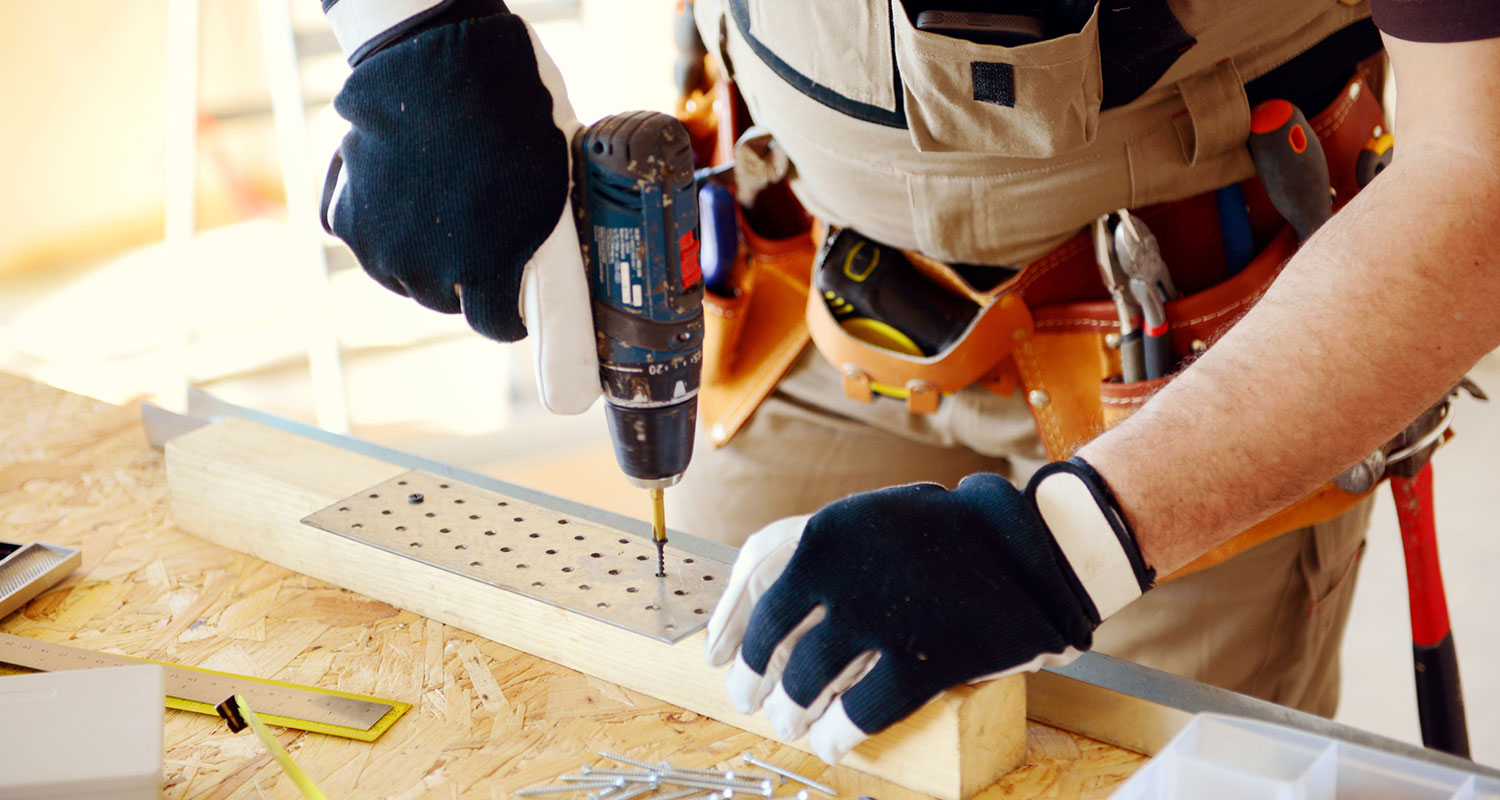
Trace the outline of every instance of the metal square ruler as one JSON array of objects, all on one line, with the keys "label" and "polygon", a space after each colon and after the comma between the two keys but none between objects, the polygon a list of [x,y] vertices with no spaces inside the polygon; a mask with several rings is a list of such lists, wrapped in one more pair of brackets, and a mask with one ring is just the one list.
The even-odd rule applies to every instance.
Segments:
[{"label": "metal square ruler", "polygon": [[78,549],[38,542],[19,544],[0,542],[0,619],[20,608],[81,566],[81,553]]}]

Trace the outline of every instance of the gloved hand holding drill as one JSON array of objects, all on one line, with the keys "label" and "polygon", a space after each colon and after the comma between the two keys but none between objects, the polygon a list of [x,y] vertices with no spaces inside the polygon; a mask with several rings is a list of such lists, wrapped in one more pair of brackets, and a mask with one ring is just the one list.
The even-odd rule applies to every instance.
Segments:
[{"label": "gloved hand holding drill", "polygon": [[1040,469],[1023,494],[998,475],[975,474],[950,491],[934,484],[917,484],[855,495],[833,503],[812,516],[785,518],[752,535],[742,548],[725,593],[710,619],[706,647],[711,665],[732,664],[727,679],[732,702],[745,714],[763,707],[780,737],[790,740],[806,734],[815,753],[833,764],[865,738],[895,723],[950,686],[1068,663],[1090,647],[1094,628],[1153,585],[1154,578],[1106,484],[1085,462],[1077,458]]},{"label": "gloved hand holding drill", "polygon": [[530,333],[541,400],[551,411],[578,414],[601,393],[590,299],[570,202],[570,140],[580,126],[565,93],[560,73],[528,25],[498,0],[324,0],[326,14],[353,69],[334,106],[352,125],[330,170],[323,203],[324,226],[349,244],[367,273],[388,288],[443,313],[463,313],[477,332],[502,341],[516,341]]}]

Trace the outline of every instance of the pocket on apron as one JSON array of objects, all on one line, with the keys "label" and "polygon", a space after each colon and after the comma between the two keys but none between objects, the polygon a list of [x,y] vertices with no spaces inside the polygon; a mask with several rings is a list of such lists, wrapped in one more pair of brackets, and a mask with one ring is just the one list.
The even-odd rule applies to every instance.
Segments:
[{"label": "pocket on apron", "polygon": [[894,57],[891,44],[891,8],[887,2],[807,2],[803,0],[724,0],[733,22],[755,54],[782,79],[816,101],[856,118],[891,125],[899,121]]},{"label": "pocket on apron", "polygon": [[904,96],[905,115],[913,143],[919,151],[981,153],[1011,157],[1054,157],[1081,149],[1094,140],[1103,93],[1098,34],[1098,3],[1081,31],[1013,47],[980,43],[917,29],[908,10],[909,0],[893,0],[892,12],[896,55]]}]

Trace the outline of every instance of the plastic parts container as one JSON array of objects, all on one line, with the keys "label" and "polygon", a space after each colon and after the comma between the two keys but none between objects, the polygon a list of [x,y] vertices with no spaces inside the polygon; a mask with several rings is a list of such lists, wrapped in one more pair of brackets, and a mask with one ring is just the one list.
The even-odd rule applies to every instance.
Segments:
[{"label": "plastic parts container", "polygon": [[1500,800],[1500,781],[1268,723],[1222,715],[1200,714],[1146,765],[1110,796],[1114,800],[1209,798],[1217,800],[1472,800]]},{"label": "plastic parts container", "polygon": [[156,800],[161,796],[164,678],[160,664],[0,676],[0,800]]}]

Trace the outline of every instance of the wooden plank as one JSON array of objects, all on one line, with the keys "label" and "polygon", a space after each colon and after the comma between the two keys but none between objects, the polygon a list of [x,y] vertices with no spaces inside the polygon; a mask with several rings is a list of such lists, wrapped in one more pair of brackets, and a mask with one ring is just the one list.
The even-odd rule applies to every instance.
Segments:
[{"label": "wooden plank", "polygon": [[[702,658],[703,632],[671,645],[479,583],[303,525],[301,517],[404,471],[401,467],[243,420],[227,420],[176,438],[167,446],[167,468],[176,525],[183,531],[414,612],[764,736],[774,735],[762,715],[741,715],[727,702],[722,674],[707,667]],[[863,744],[842,764],[922,793],[947,800],[966,798],[989,786],[1021,762],[1025,752],[1024,690],[1021,677],[947,691],[908,719]]]}]

